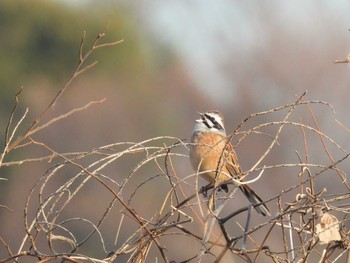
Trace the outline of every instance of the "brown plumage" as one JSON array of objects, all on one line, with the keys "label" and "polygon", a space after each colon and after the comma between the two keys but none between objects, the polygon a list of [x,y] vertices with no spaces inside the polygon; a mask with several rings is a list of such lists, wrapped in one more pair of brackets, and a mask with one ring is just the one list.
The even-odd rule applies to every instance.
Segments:
[{"label": "brown plumage", "polygon": [[[200,115],[202,119],[196,120],[196,123],[191,140],[190,158],[193,168],[200,172],[209,171],[199,175],[207,181],[211,183],[215,183],[219,184],[230,179],[232,176],[235,180],[240,181],[242,176],[242,171],[239,165],[237,157],[232,145],[227,140],[226,133],[224,128],[223,117],[221,113],[217,111],[211,111]],[[242,192],[253,205],[256,205],[264,201],[246,184],[240,184],[239,187]],[[268,208],[264,203],[254,207],[258,213],[264,215],[270,215],[270,212]],[[226,192],[228,191],[228,185],[224,184],[220,187]]]}]

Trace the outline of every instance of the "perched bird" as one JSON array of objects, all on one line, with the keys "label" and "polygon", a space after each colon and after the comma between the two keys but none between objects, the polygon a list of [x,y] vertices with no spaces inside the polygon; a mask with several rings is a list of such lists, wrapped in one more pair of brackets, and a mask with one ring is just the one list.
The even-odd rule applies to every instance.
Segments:
[{"label": "perched bird", "polygon": [[[204,172],[200,174],[206,181],[213,183],[221,183],[228,180],[232,177],[237,181],[242,181],[242,171],[239,165],[237,157],[232,145],[228,140],[226,134],[223,115],[218,111],[210,111],[205,113],[200,113],[200,119],[196,120],[191,140],[190,155],[191,163],[195,171]],[[239,188],[251,203],[254,205],[261,204],[255,207],[256,211],[263,216],[271,215],[267,206],[261,203],[262,199],[246,184],[238,184]],[[226,193],[228,190],[227,184],[222,184],[221,187]]]}]

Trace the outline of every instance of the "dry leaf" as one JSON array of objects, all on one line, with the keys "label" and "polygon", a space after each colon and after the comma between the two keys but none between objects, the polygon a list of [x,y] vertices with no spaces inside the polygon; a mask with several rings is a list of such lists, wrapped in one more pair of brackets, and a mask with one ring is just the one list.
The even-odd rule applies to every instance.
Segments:
[{"label": "dry leaf", "polygon": [[339,223],[338,219],[334,216],[328,213],[324,213],[321,218],[320,222],[316,226],[316,234],[318,235],[321,244],[326,244],[330,242],[340,240],[341,238],[339,230]]}]

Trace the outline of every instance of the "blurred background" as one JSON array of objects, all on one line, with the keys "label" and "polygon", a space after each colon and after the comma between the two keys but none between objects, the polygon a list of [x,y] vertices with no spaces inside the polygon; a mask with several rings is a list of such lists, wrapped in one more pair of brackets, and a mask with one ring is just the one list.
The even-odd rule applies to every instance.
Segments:
[{"label": "blurred background", "polygon": [[[337,140],[345,149],[349,148],[348,132],[334,125],[334,117],[340,119],[345,126],[350,127],[349,110],[349,67],[345,64],[333,64],[334,59],[344,59],[350,50],[350,3],[346,1],[308,1],[301,4],[293,1],[272,1],[262,4],[252,1],[165,1],[161,0],[145,1],[4,1],[0,2],[0,100],[0,139],[3,146],[6,124],[14,104],[14,96],[23,85],[24,89],[20,97],[19,114],[29,107],[28,117],[24,122],[24,128],[44,109],[52,98],[70,77],[78,61],[79,47],[83,31],[87,34],[86,43],[90,43],[109,24],[106,41],[125,40],[120,45],[97,50],[91,59],[99,62],[95,68],[76,79],[55,108],[51,116],[56,116],[94,100],[106,98],[106,102],[79,113],[52,126],[35,137],[59,152],[87,151],[93,148],[112,143],[126,141],[138,141],[158,136],[167,135],[189,140],[197,112],[215,109],[221,110],[225,117],[227,131],[232,132],[243,119],[255,112],[262,111],[295,101],[304,91],[308,89],[307,99],[327,101],[334,107],[337,115],[323,108],[316,117],[323,130]],[[15,249],[23,236],[23,210],[25,199],[34,183],[52,164],[42,163],[0,168],[1,177],[9,179],[0,184],[0,202],[14,211],[0,210],[0,235]],[[269,144],[254,138],[237,147],[238,156],[244,169],[248,169]],[[271,163],[286,162],[290,158],[296,162],[294,150],[303,150],[302,134],[291,134],[280,139],[290,142],[291,147],[283,147],[269,157]],[[288,174],[280,175],[272,173],[262,179],[257,191],[265,198],[280,191],[279,181],[288,186],[291,179]],[[45,150],[33,147],[25,152],[15,152],[7,157],[6,161],[45,155]],[[178,171],[187,175],[193,170],[185,160]],[[301,111],[296,120],[309,118],[307,113]],[[1,246],[0,255],[5,256],[5,248]],[[313,162],[323,158],[315,154]],[[316,153],[319,148],[310,148],[310,152]],[[319,107],[313,110],[318,113]]]}]

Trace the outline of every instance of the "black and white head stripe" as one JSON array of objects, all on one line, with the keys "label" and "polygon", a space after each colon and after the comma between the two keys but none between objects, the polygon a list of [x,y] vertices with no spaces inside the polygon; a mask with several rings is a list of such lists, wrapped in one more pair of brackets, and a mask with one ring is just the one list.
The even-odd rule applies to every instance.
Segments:
[{"label": "black and white head stripe", "polygon": [[211,111],[209,112],[208,112],[201,114],[201,119],[205,126],[209,129],[215,129],[219,131],[225,131],[223,121],[223,117],[220,112],[216,111]]},{"label": "black and white head stripe", "polygon": [[200,118],[195,121],[194,133],[203,132],[209,132],[216,133],[221,135],[226,136],[226,132],[224,127],[224,123],[222,114],[218,111],[209,111],[205,113],[198,113],[200,114]]}]

